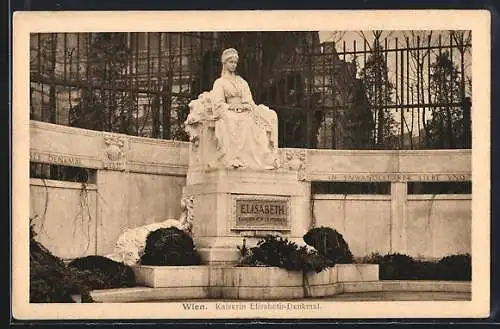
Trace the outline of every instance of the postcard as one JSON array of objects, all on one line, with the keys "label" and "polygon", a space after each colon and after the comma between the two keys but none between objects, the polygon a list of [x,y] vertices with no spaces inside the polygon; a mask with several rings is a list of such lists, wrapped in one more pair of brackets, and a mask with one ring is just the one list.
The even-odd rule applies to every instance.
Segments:
[{"label": "postcard", "polygon": [[308,11],[15,12],[13,21],[12,194],[12,308],[14,318],[29,320],[56,319],[220,319],[477,318],[489,316],[490,266],[490,12],[482,10],[412,10]]}]

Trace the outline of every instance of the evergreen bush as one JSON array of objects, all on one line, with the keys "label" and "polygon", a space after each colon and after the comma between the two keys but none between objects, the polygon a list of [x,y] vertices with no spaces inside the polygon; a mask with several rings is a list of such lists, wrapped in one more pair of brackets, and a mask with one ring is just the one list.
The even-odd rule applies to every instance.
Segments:
[{"label": "evergreen bush", "polygon": [[168,228],[161,228],[149,233],[146,239],[146,244],[143,255],[141,257],[140,264],[147,265],[166,266],[197,265],[201,264],[201,259],[195,248],[192,238],[185,232],[175,227],[170,227]]},{"label": "evergreen bush", "polygon": [[78,279],[88,290],[117,288],[126,287],[131,287],[136,286],[135,276],[132,268],[122,263],[117,262],[102,256],[85,256],[87,257],[78,258],[69,263],[68,267],[76,270],[75,272]]},{"label": "evergreen bush", "polygon": [[438,272],[443,280],[470,281],[472,278],[472,273],[471,254],[457,254],[444,257],[437,263]]},{"label": "evergreen bush", "polygon": [[347,243],[339,232],[329,227],[322,227],[314,228],[308,231],[303,238],[305,243],[315,248],[319,254],[331,260],[335,264],[344,264],[353,263],[353,256]]},{"label": "evergreen bush", "polygon": [[468,254],[462,254],[452,255],[444,257],[437,262],[433,261],[424,261],[416,260],[410,256],[397,253],[387,254],[383,256],[377,253],[374,253],[369,256],[362,259],[361,263],[379,264],[379,276],[380,280],[433,280],[456,281],[471,281],[471,256]]},{"label": "evergreen bush", "polygon": [[136,286],[135,277],[131,268],[126,265],[101,256],[88,256],[76,259],[65,265],[62,259],[54,255],[40,243],[36,239],[36,234],[32,225],[30,226],[30,303],[73,303],[72,295],[80,295],[82,298],[82,302],[93,302],[89,292],[96,289],[104,289]]},{"label": "evergreen bush", "polygon": [[30,225],[30,280],[29,297],[30,303],[70,303],[74,302],[71,296],[78,294],[82,295],[82,301],[91,301],[88,290],[80,283],[75,272],[67,268],[62,260],[54,255],[36,240],[36,234],[32,225]]},{"label": "evergreen bush", "polygon": [[250,248],[248,252],[242,258],[242,265],[261,266],[273,266],[283,268],[290,271],[319,272],[328,267],[333,266],[333,262],[316,252],[308,250],[306,246],[300,247],[295,243],[283,237],[272,235],[266,235],[263,239],[259,240],[256,247]]},{"label": "evergreen bush", "polygon": [[417,274],[416,269],[415,262],[413,258],[409,256],[397,253],[389,254],[382,257],[379,269],[379,277],[384,280],[408,280],[416,278]]}]

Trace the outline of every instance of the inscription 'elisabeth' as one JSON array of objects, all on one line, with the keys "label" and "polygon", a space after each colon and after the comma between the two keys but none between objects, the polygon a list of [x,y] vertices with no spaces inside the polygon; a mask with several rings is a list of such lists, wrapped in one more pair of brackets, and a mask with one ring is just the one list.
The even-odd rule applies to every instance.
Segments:
[{"label": "inscription 'elisabeth'", "polygon": [[240,213],[243,214],[247,214],[270,215],[286,215],[285,205],[272,205],[252,204],[254,205],[246,204],[241,204],[240,207]]}]

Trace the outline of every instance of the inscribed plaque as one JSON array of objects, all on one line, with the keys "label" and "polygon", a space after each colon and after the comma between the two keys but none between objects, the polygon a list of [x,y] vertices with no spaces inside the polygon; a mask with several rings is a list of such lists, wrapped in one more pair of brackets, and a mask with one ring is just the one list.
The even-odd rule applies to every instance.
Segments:
[{"label": "inscribed plaque", "polygon": [[285,197],[281,197],[247,196],[236,196],[233,200],[233,209],[234,229],[242,229],[246,230],[250,229],[265,230],[289,230],[289,216],[290,212],[289,205],[289,198]]}]

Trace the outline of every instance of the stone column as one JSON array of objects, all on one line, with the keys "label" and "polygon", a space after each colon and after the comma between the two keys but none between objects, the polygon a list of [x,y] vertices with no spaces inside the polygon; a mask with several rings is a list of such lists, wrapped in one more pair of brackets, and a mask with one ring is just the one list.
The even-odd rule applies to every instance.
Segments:
[{"label": "stone column", "polygon": [[96,182],[98,194],[97,199],[97,239],[96,247],[98,255],[104,255],[112,252],[123,227],[128,224],[128,190],[129,188],[126,153],[128,149],[128,142],[126,137],[103,133],[101,157],[102,165],[102,169],[97,170]]},{"label": "stone column", "polygon": [[391,202],[390,241],[390,253],[398,253],[405,254],[407,251],[407,236],[406,232],[407,210],[407,182],[391,182]]}]

